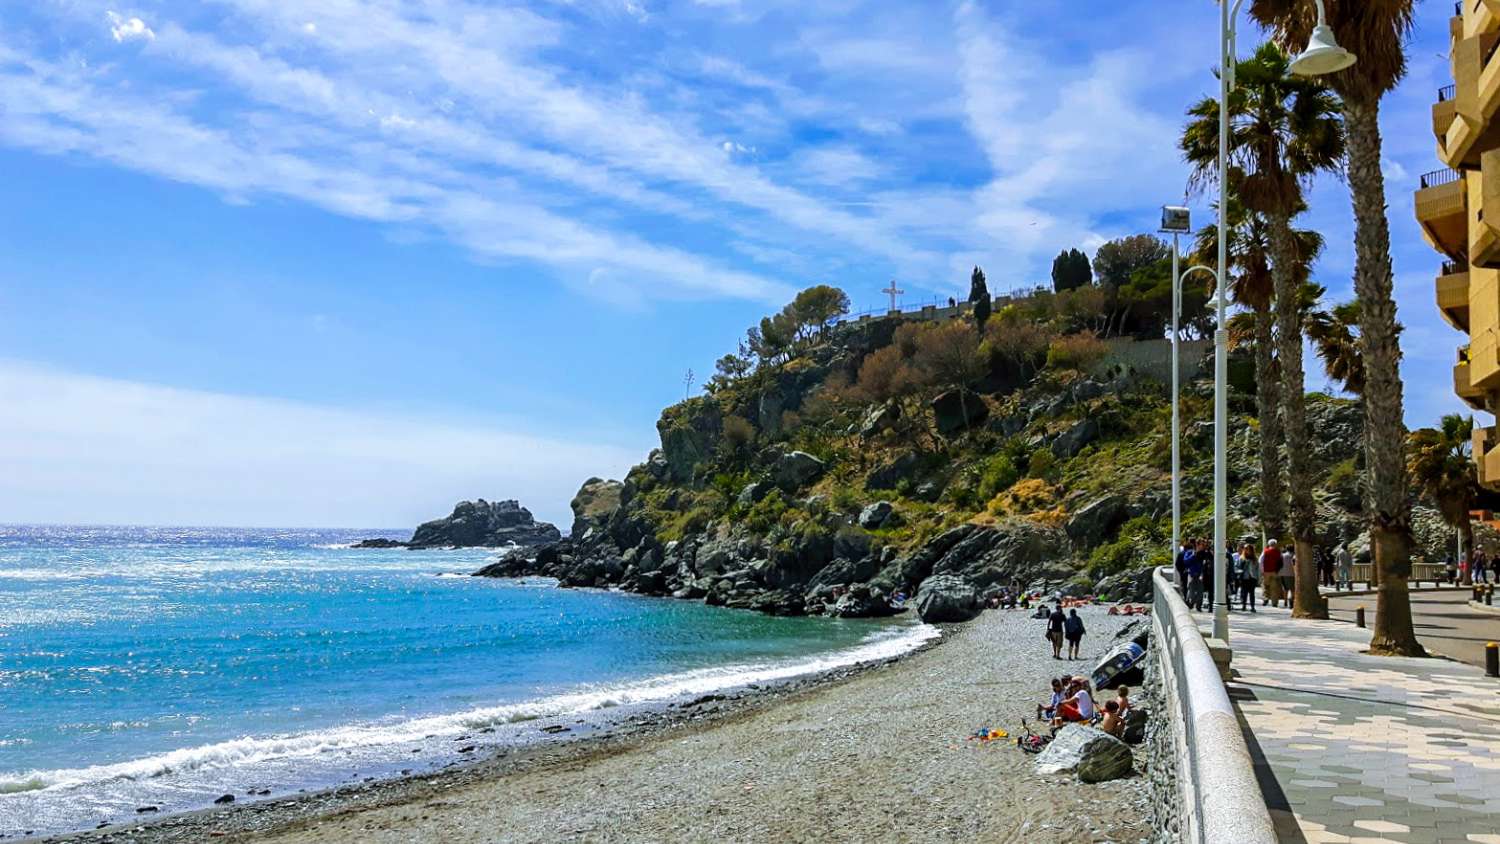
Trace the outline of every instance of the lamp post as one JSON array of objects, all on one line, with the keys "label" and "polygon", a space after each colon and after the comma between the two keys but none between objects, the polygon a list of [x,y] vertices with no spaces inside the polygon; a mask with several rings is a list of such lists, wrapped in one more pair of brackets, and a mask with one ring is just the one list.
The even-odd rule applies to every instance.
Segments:
[{"label": "lamp post", "polygon": [[1180,430],[1179,413],[1180,379],[1179,347],[1180,337],[1181,275],[1179,271],[1181,234],[1191,231],[1190,210],[1182,206],[1162,206],[1161,232],[1172,234],[1173,244],[1172,256],[1171,375],[1171,471],[1172,527],[1170,555],[1174,562],[1181,546],[1180,461]]},{"label": "lamp post", "polygon": [[[1217,264],[1215,301],[1216,327],[1215,333],[1214,532],[1214,603],[1213,636],[1228,642],[1227,545],[1227,378],[1228,336],[1226,325],[1227,295],[1224,271],[1227,264],[1227,179],[1229,120],[1229,97],[1234,85],[1235,44],[1237,19],[1244,0],[1220,0],[1220,73],[1218,174],[1219,180]],[[1307,49],[1291,62],[1290,69],[1295,74],[1309,76],[1338,72],[1353,65],[1357,57],[1337,44],[1331,28],[1327,24],[1324,0],[1315,0],[1319,20],[1311,35]]]}]

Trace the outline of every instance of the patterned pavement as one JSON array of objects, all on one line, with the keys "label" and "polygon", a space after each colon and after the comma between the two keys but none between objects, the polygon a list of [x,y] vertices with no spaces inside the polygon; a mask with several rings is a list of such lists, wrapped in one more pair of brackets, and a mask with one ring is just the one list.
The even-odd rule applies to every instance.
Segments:
[{"label": "patterned pavement", "polygon": [[1418,844],[1500,844],[1500,679],[1487,678],[1479,668],[1441,659],[1413,660],[1373,657],[1361,652],[1368,646],[1368,632],[1339,622],[1291,621],[1288,611],[1263,608],[1257,615],[1231,614],[1232,680],[1228,691],[1240,714],[1261,786],[1283,842],[1352,842],[1397,841]]}]

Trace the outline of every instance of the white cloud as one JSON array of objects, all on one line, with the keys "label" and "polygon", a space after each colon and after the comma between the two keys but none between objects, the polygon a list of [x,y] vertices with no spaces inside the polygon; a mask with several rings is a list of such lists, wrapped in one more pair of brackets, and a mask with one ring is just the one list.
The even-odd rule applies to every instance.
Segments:
[{"label": "white cloud", "polygon": [[115,41],[121,43],[131,40],[153,40],[156,36],[154,31],[139,17],[131,17],[127,18],[117,12],[111,10],[106,13],[110,26],[111,34]]},{"label": "white cloud", "polygon": [[630,448],[557,435],[540,435],[483,425],[462,425],[388,412],[361,412],[279,400],[181,389],[53,371],[11,361],[0,361],[0,485],[0,509],[11,522],[63,522],[75,519],[84,500],[91,520],[110,523],[407,527],[444,513],[459,499],[520,497],[538,516],[566,527],[571,521],[568,503],[581,481],[595,474],[618,477],[644,454],[643,446]]}]

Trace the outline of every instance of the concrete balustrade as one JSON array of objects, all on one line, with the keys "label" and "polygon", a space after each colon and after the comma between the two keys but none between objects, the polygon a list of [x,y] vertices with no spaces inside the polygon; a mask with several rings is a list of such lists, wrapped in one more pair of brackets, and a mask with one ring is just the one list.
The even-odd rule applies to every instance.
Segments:
[{"label": "concrete balustrade", "polygon": [[1171,726],[1177,788],[1180,792],[1179,840],[1204,844],[1275,844],[1277,838],[1273,822],[1255,777],[1252,760],[1210,646],[1174,585],[1169,567],[1154,572],[1153,645],[1166,703],[1165,717]]}]

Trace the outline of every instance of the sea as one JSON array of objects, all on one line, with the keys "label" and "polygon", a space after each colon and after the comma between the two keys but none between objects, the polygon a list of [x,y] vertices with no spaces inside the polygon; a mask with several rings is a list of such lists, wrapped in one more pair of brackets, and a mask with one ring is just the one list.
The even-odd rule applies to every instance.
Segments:
[{"label": "sea", "polygon": [[579,736],[629,712],[904,653],[939,633],[912,620],[786,618],[603,590],[561,589],[548,579],[492,579],[467,576],[494,558],[495,550],[355,550],[348,545],[367,537],[405,538],[405,531],[127,527],[0,526],[0,835],[46,834],[126,821],[209,806],[226,793],[238,803],[444,767],[504,745]]}]

